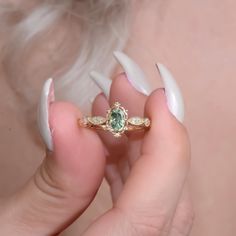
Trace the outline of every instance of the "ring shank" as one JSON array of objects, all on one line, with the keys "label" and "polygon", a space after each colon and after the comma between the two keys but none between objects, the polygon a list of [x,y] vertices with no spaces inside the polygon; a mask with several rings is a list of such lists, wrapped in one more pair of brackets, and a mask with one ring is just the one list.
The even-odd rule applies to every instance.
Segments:
[{"label": "ring shank", "polygon": [[[110,129],[107,124],[108,123],[107,119],[103,118],[102,121],[103,122],[94,121],[99,117],[84,117],[79,119],[78,120],[78,125],[81,127],[85,128],[89,128],[99,130],[109,131]],[[133,131],[137,130],[146,129],[150,127],[150,121],[148,118],[132,117],[126,121],[126,131]],[[136,120],[136,124],[134,121],[131,120]]]}]

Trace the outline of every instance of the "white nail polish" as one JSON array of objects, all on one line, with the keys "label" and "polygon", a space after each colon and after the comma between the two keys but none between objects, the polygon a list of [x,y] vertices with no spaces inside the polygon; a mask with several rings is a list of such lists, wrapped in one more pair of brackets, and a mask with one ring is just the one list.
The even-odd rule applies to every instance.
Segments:
[{"label": "white nail polish", "polygon": [[95,71],[91,71],[89,74],[90,76],[97,85],[100,88],[107,98],[109,98],[110,89],[112,81],[101,74]]},{"label": "white nail polish", "polygon": [[50,103],[54,101],[55,100],[54,93],[53,81],[52,79],[48,79],[44,84],[41,94],[38,110],[38,123],[39,131],[47,147],[50,151],[53,151],[53,145],[52,136],[49,124],[49,109]]},{"label": "white nail polish", "polygon": [[163,65],[159,63],[156,65],[164,84],[165,92],[167,99],[167,104],[170,111],[180,122],[183,122],[184,118],[184,103],[183,98],[181,94],[181,92],[174,78],[167,68]]},{"label": "white nail polish", "polygon": [[145,95],[151,95],[149,94],[153,91],[152,90],[147,81],[146,76],[141,68],[131,59],[125,54],[121,52],[117,51],[115,51],[114,54],[115,57],[120,64],[123,68],[129,81],[136,90],[144,94]]},{"label": "white nail polish", "polygon": [[89,100],[89,101],[92,105],[96,97],[90,97]]}]

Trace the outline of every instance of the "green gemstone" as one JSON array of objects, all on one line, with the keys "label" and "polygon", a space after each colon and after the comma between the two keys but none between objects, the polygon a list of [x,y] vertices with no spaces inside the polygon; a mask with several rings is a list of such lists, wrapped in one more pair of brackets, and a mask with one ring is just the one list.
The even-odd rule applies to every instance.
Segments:
[{"label": "green gemstone", "polygon": [[113,108],[110,113],[109,116],[109,124],[114,132],[117,133],[123,130],[126,124],[125,114],[123,110],[119,108]]}]

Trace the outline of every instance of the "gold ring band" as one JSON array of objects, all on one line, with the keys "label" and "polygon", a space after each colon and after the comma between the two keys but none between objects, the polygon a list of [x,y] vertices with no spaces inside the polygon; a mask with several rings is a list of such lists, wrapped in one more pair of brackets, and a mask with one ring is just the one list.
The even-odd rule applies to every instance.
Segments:
[{"label": "gold ring band", "polygon": [[91,116],[93,117],[88,116],[81,118],[78,121],[79,126],[82,127],[96,129],[100,130],[109,131],[116,137],[120,137],[126,131],[133,131],[137,130],[146,129],[150,127],[151,123],[149,118],[133,117],[129,118],[128,115],[128,110],[121,106],[120,102],[115,102],[114,104],[107,112],[106,118],[101,116]]}]

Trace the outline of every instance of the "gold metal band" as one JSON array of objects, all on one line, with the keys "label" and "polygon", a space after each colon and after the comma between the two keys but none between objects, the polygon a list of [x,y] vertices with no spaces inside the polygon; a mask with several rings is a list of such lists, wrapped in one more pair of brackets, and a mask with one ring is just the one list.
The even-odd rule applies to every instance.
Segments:
[{"label": "gold metal band", "polygon": [[123,107],[122,107],[120,103],[116,102],[107,112],[107,114],[106,118],[101,116],[92,116],[94,117],[87,116],[79,119],[78,122],[79,126],[82,127],[96,129],[100,130],[109,131],[116,137],[120,137],[125,131],[132,131],[149,128],[151,124],[150,119],[147,118],[135,117],[128,118],[128,111]]}]

